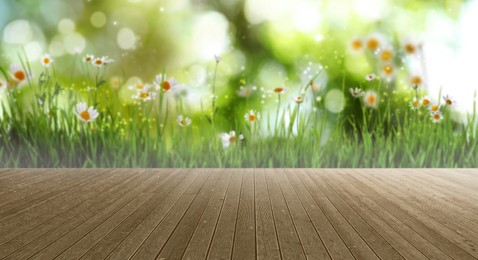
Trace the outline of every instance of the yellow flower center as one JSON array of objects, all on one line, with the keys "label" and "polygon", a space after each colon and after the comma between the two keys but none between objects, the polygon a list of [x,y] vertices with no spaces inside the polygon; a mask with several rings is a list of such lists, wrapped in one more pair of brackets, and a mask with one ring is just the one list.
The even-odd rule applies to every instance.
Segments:
[{"label": "yellow flower center", "polygon": [[413,76],[411,79],[411,83],[414,85],[421,85],[422,83],[422,78],[418,76]]},{"label": "yellow flower center", "polygon": [[449,99],[447,99],[446,102],[447,105],[452,105],[452,101]]},{"label": "yellow flower center", "polygon": [[149,93],[144,92],[140,94],[139,97],[143,99],[145,99],[149,97],[150,96]]},{"label": "yellow flower center", "polygon": [[437,105],[433,105],[431,108],[431,110],[435,112],[438,111],[439,107]]},{"label": "yellow flower center", "polygon": [[171,89],[171,85],[168,81],[164,81],[163,84],[163,90],[166,91],[170,90]]},{"label": "yellow flower center", "polygon": [[393,55],[391,51],[387,50],[383,50],[385,51],[382,51],[381,56],[382,60],[387,61],[391,60]]},{"label": "yellow flower center", "polygon": [[422,101],[422,105],[426,106],[427,105],[431,102],[427,99],[423,99]]},{"label": "yellow flower center", "polygon": [[180,121],[180,125],[183,126],[185,125],[185,120],[184,119]]},{"label": "yellow flower center", "polygon": [[360,39],[356,39],[352,41],[352,48],[355,50],[360,50],[363,46],[362,41]]},{"label": "yellow flower center", "polygon": [[285,89],[281,87],[278,87],[274,89],[274,92],[277,93],[283,93],[281,92]]},{"label": "yellow flower center", "polygon": [[367,41],[367,46],[369,49],[374,50],[378,48],[379,44],[379,43],[378,39],[374,38],[372,38]]},{"label": "yellow flower center", "polygon": [[232,143],[236,142],[237,138],[236,140],[236,137],[232,136],[229,138],[229,142]]},{"label": "yellow flower center", "polygon": [[92,58],[90,57],[86,57],[85,60],[87,62],[91,62]]},{"label": "yellow flower center", "polygon": [[408,43],[404,45],[405,49],[405,50],[408,54],[412,54],[416,52],[416,49],[414,45],[410,43]]},{"label": "yellow flower center", "polygon": [[373,95],[369,95],[367,98],[367,102],[370,104],[375,104],[376,102],[376,97]]},{"label": "yellow flower center", "polygon": [[438,114],[434,114],[433,117],[435,120],[439,120],[440,119],[440,115]]},{"label": "yellow flower center", "polygon": [[13,74],[13,75],[18,81],[22,81],[26,79],[26,75],[24,71],[20,70],[16,71]]},{"label": "yellow flower center", "polygon": [[141,90],[145,87],[144,86],[143,84],[137,84],[136,87],[136,89]]},{"label": "yellow flower center", "polygon": [[249,116],[249,120],[252,122],[255,121],[256,117],[254,114],[250,114]]},{"label": "yellow flower center", "polygon": [[95,62],[96,65],[100,65],[103,64],[103,61],[99,59],[98,58]]},{"label": "yellow flower center", "polygon": [[391,65],[387,65],[383,68],[383,72],[386,74],[388,74],[388,75],[393,73],[393,67]]},{"label": "yellow flower center", "polygon": [[89,121],[91,117],[90,118],[90,113],[88,111],[84,111],[80,113],[80,116],[83,120],[88,121]]},{"label": "yellow flower center", "polygon": [[48,58],[44,58],[43,60],[44,64],[49,64],[50,63],[50,59]]},{"label": "yellow flower center", "polygon": [[419,106],[419,102],[418,101],[414,101],[413,104],[414,107],[418,107]]}]

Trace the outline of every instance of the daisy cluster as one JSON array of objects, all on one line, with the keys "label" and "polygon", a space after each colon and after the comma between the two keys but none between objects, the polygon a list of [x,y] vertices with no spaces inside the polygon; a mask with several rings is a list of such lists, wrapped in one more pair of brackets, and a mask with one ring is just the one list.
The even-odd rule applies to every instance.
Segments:
[{"label": "daisy cluster", "polygon": [[93,66],[97,68],[101,68],[115,61],[111,59],[108,56],[96,57],[90,54],[88,54],[83,57],[82,61],[85,63],[91,64]]},{"label": "daisy cluster", "polygon": [[[376,61],[378,74],[384,79],[391,82],[394,79],[401,64],[407,62],[411,67],[408,80],[411,85],[422,85],[424,81],[421,71],[424,68],[420,68],[421,63],[422,43],[410,40],[403,41],[399,46],[395,46],[382,35],[374,34],[367,37],[354,37],[350,43],[349,49],[352,53],[359,54],[362,53],[374,57],[374,61]],[[403,57],[404,55],[407,59],[400,59],[397,57]],[[418,63],[420,66],[416,66]]]},{"label": "daisy cluster", "polygon": [[444,95],[443,98],[444,104],[440,104],[440,102],[432,102],[428,96],[424,96],[420,99],[417,94],[409,104],[411,109],[416,111],[422,108],[429,112],[430,118],[433,123],[439,123],[443,118],[443,114],[442,110],[447,107],[452,108],[456,108],[456,101],[449,95]]},{"label": "daisy cluster", "polygon": [[[377,92],[373,90],[369,90],[365,91],[360,88],[349,88],[349,91],[353,98],[360,99],[361,97],[364,105],[370,108],[377,108],[379,103],[379,98]],[[365,76],[365,79],[370,82],[375,80],[377,78],[375,74],[372,73]]]}]

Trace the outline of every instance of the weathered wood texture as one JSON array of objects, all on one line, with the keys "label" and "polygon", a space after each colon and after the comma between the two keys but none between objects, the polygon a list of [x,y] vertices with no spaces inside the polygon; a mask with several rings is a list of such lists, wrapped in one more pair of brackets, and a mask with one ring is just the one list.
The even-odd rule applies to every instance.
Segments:
[{"label": "weathered wood texture", "polygon": [[0,259],[272,259],[478,259],[478,169],[96,169],[0,169]]}]

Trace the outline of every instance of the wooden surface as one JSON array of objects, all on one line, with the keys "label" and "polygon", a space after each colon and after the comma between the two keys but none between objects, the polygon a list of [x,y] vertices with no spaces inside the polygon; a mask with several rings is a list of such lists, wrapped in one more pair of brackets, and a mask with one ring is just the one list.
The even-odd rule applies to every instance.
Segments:
[{"label": "wooden surface", "polygon": [[478,259],[478,169],[225,169],[0,169],[0,259],[242,259]]}]

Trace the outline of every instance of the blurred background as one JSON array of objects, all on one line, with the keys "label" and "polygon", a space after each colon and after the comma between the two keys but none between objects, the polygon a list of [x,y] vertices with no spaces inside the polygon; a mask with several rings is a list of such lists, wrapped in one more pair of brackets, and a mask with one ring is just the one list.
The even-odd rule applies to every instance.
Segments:
[{"label": "blurred background", "polygon": [[[471,112],[473,108],[473,96],[478,84],[474,75],[478,58],[478,37],[475,30],[478,20],[478,0],[420,0],[210,0],[1,0],[0,5],[1,65],[4,69],[20,61],[18,56],[24,50],[35,75],[39,75],[42,69],[39,61],[41,54],[48,53],[55,59],[54,70],[65,82],[81,82],[85,85],[80,58],[87,54],[111,57],[115,62],[108,66],[107,79],[110,86],[119,89],[125,103],[131,95],[126,87],[137,82],[152,82],[156,74],[163,72],[175,78],[182,87],[179,93],[186,101],[188,113],[193,113],[210,106],[211,84],[215,65],[214,54],[222,58],[218,68],[217,93],[220,112],[226,119],[230,115],[242,117],[250,108],[261,107],[260,111],[273,110],[277,107],[277,96],[268,92],[278,86],[288,86],[288,92],[283,100],[293,101],[313,75],[321,71],[312,89],[316,94],[307,96],[305,101],[320,104],[325,112],[335,114],[347,110],[348,87],[366,87],[365,74],[374,73],[385,81],[391,93],[397,93],[397,101],[408,102],[413,95],[411,77],[420,76],[421,86],[437,102],[440,92],[455,97],[460,112]],[[390,50],[393,56],[381,62],[383,50]],[[370,39],[379,41],[377,48],[370,48]],[[393,66],[393,73],[384,73],[386,64]],[[414,53],[408,53],[407,44],[414,46]]]}]

